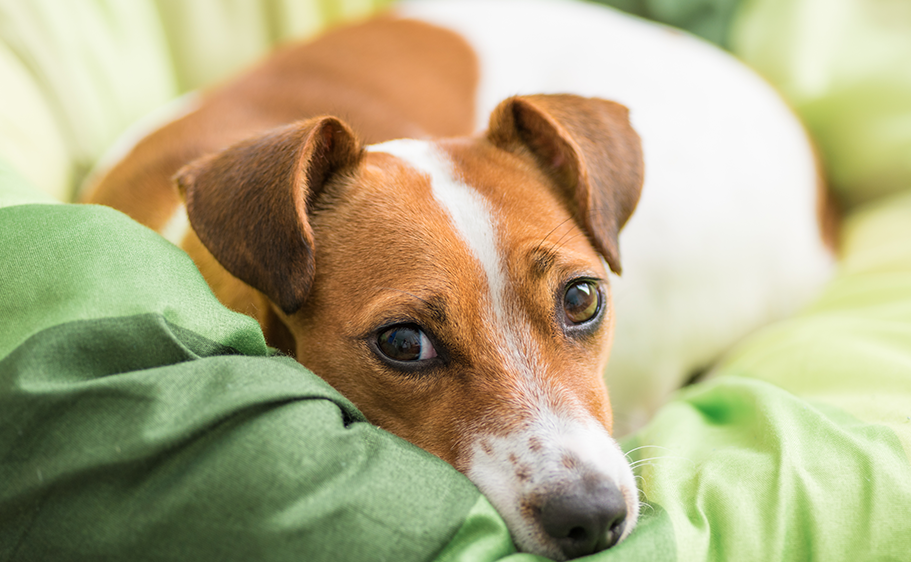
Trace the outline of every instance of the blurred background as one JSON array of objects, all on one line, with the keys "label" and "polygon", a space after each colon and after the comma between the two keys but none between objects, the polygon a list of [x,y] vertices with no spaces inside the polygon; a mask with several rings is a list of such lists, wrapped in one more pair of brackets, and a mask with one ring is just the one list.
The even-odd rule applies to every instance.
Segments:
[{"label": "blurred background", "polygon": [[[70,200],[80,182],[109,145],[131,124],[185,92],[217,82],[251,64],[276,44],[313,35],[328,26],[394,6],[393,0],[77,0],[0,0],[0,172],[17,174],[57,200]],[[805,122],[821,152],[829,178],[844,205],[849,206],[911,187],[911,3],[906,0],[601,0],[605,4],[691,32],[732,52],[776,86]]]}]

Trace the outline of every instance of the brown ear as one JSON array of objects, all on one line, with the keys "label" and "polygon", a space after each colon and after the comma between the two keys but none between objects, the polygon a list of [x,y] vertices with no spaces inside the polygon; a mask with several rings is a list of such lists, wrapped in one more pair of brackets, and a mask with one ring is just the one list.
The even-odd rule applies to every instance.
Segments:
[{"label": "brown ear", "polygon": [[322,117],[282,127],[234,145],[218,153],[201,158],[182,168],[175,177],[186,204],[189,220],[200,240],[228,272],[263,293],[289,314],[299,310],[306,298],[314,276],[314,239],[307,213],[332,174],[358,162],[362,150],[352,131],[343,122],[331,117]]},{"label": "brown ear", "polygon": [[548,95],[516,96],[501,102],[491,115],[487,138],[497,147],[514,152],[529,150],[541,168],[550,175],[564,191],[570,210],[614,272],[621,272],[618,241],[618,233],[632,213],[638,201],[643,181],[643,164],[640,139],[629,123],[627,107],[605,100],[562,94]]}]

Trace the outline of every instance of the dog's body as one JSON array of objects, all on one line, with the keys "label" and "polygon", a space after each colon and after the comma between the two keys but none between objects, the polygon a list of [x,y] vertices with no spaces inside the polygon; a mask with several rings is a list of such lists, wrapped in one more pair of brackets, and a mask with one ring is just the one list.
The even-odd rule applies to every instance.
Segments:
[{"label": "dog's body", "polygon": [[724,52],[680,32],[596,7],[570,3],[471,0],[409,4],[404,13],[458,31],[480,55],[482,73],[477,94],[479,131],[487,114],[504,97],[518,93],[570,92],[617,101],[630,109],[630,120],[642,140],[646,177],[640,203],[622,235],[623,276],[611,278],[617,324],[607,377],[613,403],[615,431],[622,435],[639,427],[693,374],[710,366],[720,354],[757,327],[791,314],[809,300],[833,271],[833,218],[813,150],[800,124],[774,91],[757,75]]},{"label": "dog's body", "polygon": [[[351,399],[373,422],[435,453],[469,476],[502,512],[520,548],[557,558],[572,557],[610,546],[630,533],[640,508],[632,472],[611,435],[612,415],[602,377],[616,317],[621,365],[637,376],[652,376],[640,353],[683,373],[712,359],[721,349],[753,327],[800,304],[827,275],[832,261],[819,236],[817,180],[812,154],[800,127],[765,85],[727,58],[689,37],[590,6],[558,3],[417,2],[399,7],[402,15],[438,25],[390,16],[330,33],[308,45],[285,48],[252,72],[202,97],[197,106],[138,143],[93,189],[91,201],[112,205],[165,234],[189,252],[222,302],[259,320],[270,343],[291,353]],[[636,206],[644,174],[638,132],[643,141],[646,183],[640,208],[623,235],[624,280],[611,305],[607,269],[620,270],[619,232]],[[683,281],[685,302],[653,302],[663,284]],[[509,95],[562,92],[614,100],[632,108],[633,131],[621,104],[571,95]],[[724,81],[706,94],[687,82],[722,77]],[[656,315],[668,318],[665,334],[649,334]],[[645,316],[625,319],[623,310],[639,308]],[[560,31],[559,37],[540,37],[543,29]],[[186,206],[170,180],[175,174]]]}]

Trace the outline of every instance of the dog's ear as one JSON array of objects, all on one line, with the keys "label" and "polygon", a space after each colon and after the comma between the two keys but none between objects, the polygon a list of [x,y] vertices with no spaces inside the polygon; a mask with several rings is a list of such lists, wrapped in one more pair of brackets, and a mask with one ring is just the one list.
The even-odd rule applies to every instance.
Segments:
[{"label": "dog's ear", "polygon": [[228,272],[263,293],[289,314],[298,310],[306,300],[314,275],[314,235],[308,219],[308,212],[332,174],[357,164],[363,151],[354,134],[343,122],[331,117],[323,117],[285,126],[231,146],[220,152],[199,159],[182,168],[174,177],[184,198],[190,223],[201,241]]},{"label": "dog's ear", "polygon": [[499,148],[517,153],[529,151],[540,167],[562,188],[571,212],[615,273],[621,272],[618,239],[619,232],[632,213],[638,201],[643,181],[643,164],[640,139],[629,123],[627,107],[600,99],[561,94],[548,95],[516,96],[501,102],[491,115],[488,136],[489,141]]}]

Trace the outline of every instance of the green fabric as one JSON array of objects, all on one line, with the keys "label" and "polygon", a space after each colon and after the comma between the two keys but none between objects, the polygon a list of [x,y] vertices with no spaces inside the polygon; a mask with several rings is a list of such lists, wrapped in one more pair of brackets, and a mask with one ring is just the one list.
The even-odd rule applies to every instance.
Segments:
[{"label": "green fabric", "polygon": [[13,328],[0,332],[0,357],[5,356],[33,334],[63,322],[157,312],[169,321],[250,355],[266,355],[267,349],[261,331],[252,318],[221,308],[197,269],[187,255],[152,231],[133,222],[114,210],[98,206],[39,206],[2,208],[3,239],[0,243],[0,263],[4,264],[0,285],[0,317]]},{"label": "green fabric", "polygon": [[476,562],[500,560],[508,560],[512,562],[542,560],[541,558],[523,554],[517,554],[504,521],[485,497],[481,496],[466,516],[463,525],[442,552],[435,557],[435,562]]},{"label": "green fabric", "polygon": [[751,0],[745,3],[732,24],[731,43],[734,52],[778,87],[802,118],[821,150],[827,172],[843,200],[852,205],[884,195],[911,189],[911,19],[911,3],[901,0],[870,1],[866,0]]},{"label": "green fabric", "polygon": [[824,402],[837,407],[860,419],[885,425],[896,433],[907,454],[911,458],[911,192],[868,205],[852,215],[843,228],[845,244],[840,272],[819,299],[800,316],[768,328],[731,353],[724,370],[747,372],[803,398]]},{"label": "green fabric", "polygon": [[0,314],[4,327],[0,335],[0,554],[1,560],[427,560],[443,549],[480,497],[476,488],[446,463],[365,422],[361,414],[327,384],[288,358],[271,356],[256,323],[219,305],[184,252],[115,211],[99,207],[31,204],[0,208]]},{"label": "green fabric", "polygon": [[804,400],[763,381],[728,375],[688,390],[661,411],[637,439],[638,443],[661,444],[660,448],[647,447],[640,450],[648,459],[640,473],[645,496],[668,511],[677,540],[678,558],[689,560],[903,560],[911,549],[911,535],[907,515],[911,499],[911,466],[895,434],[883,425],[861,421],[821,402]]},{"label": "green fabric", "polygon": [[608,5],[638,16],[686,30],[707,40],[724,47],[728,45],[729,28],[738,7],[744,0],[588,0],[593,2]]}]

